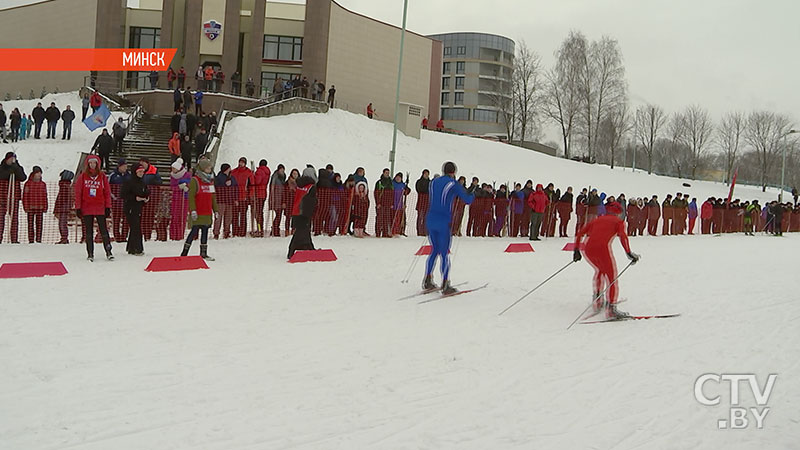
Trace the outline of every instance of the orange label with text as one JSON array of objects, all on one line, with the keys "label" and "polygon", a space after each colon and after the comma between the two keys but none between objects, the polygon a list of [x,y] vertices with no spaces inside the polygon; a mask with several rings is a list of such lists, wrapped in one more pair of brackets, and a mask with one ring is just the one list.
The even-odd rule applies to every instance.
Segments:
[{"label": "orange label with text", "polygon": [[0,71],[146,71],[166,71],[173,59],[177,49],[42,49],[38,48],[18,49],[0,48]]}]

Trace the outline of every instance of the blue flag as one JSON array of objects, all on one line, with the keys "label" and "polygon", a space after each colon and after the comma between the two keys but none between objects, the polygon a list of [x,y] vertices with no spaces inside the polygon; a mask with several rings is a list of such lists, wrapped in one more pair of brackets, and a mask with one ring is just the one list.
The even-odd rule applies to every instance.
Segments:
[{"label": "blue flag", "polygon": [[106,126],[107,121],[111,115],[111,113],[104,103],[93,114],[86,118],[83,122],[91,132],[98,128]]}]

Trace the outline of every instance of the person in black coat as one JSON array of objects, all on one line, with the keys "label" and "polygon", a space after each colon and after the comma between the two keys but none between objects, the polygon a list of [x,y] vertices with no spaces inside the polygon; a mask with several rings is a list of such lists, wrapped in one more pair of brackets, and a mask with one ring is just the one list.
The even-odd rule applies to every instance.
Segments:
[{"label": "person in black coat", "polygon": [[180,89],[181,88],[176,88],[173,92],[173,100],[174,106],[173,110],[176,111],[180,109],[183,99],[183,95]]},{"label": "person in black coat", "polygon": [[8,152],[0,165],[0,244],[2,241],[7,215],[11,216],[10,238],[12,243],[19,243],[18,237],[19,221],[19,207],[22,196],[22,192],[21,185],[27,178],[23,168],[16,159],[16,155],[12,152]]},{"label": "person in black coat", "polygon": [[8,143],[6,135],[6,131],[5,131],[7,120],[6,112],[2,109],[2,104],[0,104],[0,139],[4,143]]},{"label": "person in black coat", "polygon": [[109,136],[108,130],[104,128],[101,133],[96,139],[92,147],[92,151],[95,151],[101,159],[102,164],[102,168],[107,170],[110,166],[110,156],[114,146],[114,141],[110,134]]},{"label": "person in black coat", "polygon": [[55,139],[57,132],[57,125],[58,121],[61,117],[61,111],[56,107],[55,102],[51,102],[50,106],[46,109],[45,113],[45,117],[48,123],[47,126],[47,139]]},{"label": "person in black coat", "polygon": [[311,236],[311,221],[314,215],[317,203],[317,190],[314,179],[316,176],[313,167],[304,169],[303,176],[297,179],[297,190],[295,195],[300,195],[305,189],[309,189],[302,197],[300,201],[298,215],[293,215],[292,219],[292,223],[295,228],[290,244],[287,258],[291,258],[297,250],[315,250]]},{"label": "person in black coat", "polygon": [[67,140],[71,140],[71,135],[72,123],[75,118],[75,114],[70,105],[67,105],[65,110],[61,113],[61,118],[63,122],[63,129],[62,140],[66,139]]},{"label": "person in black coat", "polygon": [[206,147],[208,143],[208,136],[205,129],[201,127],[199,134],[195,138],[195,144],[194,146],[196,154],[196,161],[199,161],[199,158],[204,154]]},{"label": "person in black coat", "polygon": [[126,248],[128,253],[134,255],[144,255],[141,226],[142,209],[144,204],[149,201],[150,192],[143,179],[145,168],[138,162],[134,167],[132,176],[122,184],[120,196],[124,199],[124,212],[129,225],[129,231]]},{"label": "person in black coat", "polygon": [[426,217],[430,206],[429,195],[429,189],[430,181],[428,169],[424,169],[420,177],[416,182],[415,187],[418,195],[416,206],[417,216],[416,227],[418,236],[426,236],[427,232]]},{"label": "person in black coat", "polygon": [[41,129],[46,116],[45,110],[42,105],[40,101],[32,111],[31,115],[33,116],[35,125],[34,138],[36,139],[40,139]]},{"label": "person in black coat", "polygon": [[181,117],[181,110],[180,108],[175,110],[175,112],[171,118],[170,123],[171,127],[171,131],[174,135],[174,133],[179,133]]},{"label": "person in black coat", "polygon": [[189,135],[188,134],[184,136],[180,146],[181,154],[181,158],[184,160],[187,170],[191,170],[191,159],[193,152],[193,146]]},{"label": "person in black coat", "polygon": [[186,120],[187,134],[193,138],[195,134],[195,130],[198,122],[197,116],[187,111]]}]

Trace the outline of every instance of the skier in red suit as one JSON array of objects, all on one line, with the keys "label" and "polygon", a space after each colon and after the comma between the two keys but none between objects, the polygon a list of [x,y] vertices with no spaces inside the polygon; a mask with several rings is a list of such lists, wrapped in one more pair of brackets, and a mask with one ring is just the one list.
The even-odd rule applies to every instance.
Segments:
[{"label": "skier in red suit", "polygon": [[594,299],[594,309],[596,314],[603,307],[604,302],[600,294],[608,285],[607,296],[608,300],[606,312],[606,317],[610,319],[626,317],[627,313],[617,310],[618,289],[616,283],[611,284],[617,277],[616,265],[611,250],[611,243],[614,237],[618,236],[630,260],[634,264],[639,260],[639,256],[631,251],[624,223],[619,217],[622,212],[620,207],[612,204],[607,206],[607,215],[598,217],[581,228],[576,236],[573,261],[577,262],[581,260],[581,242],[584,236],[588,236],[585,244],[584,253],[588,262],[595,268],[595,274],[593,279]]}]

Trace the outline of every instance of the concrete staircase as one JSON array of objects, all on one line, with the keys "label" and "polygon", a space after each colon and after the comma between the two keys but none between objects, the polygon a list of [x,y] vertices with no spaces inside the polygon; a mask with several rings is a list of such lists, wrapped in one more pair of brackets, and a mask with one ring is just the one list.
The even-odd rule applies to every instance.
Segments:
[{"label": "concrete staircase", "polygon": [[[125,157],[131,165],[143,157],[147,157],[152,165],[157,167],[162,180],[168,179],[171,160],[168,148],[168,142],[172,135],[171,128],[171,116],[163,116],[144,114],[127,133],[123,146],[123,154],[113,154],[114,159]],[[114,160],[111,165],[116,166]]]}]

